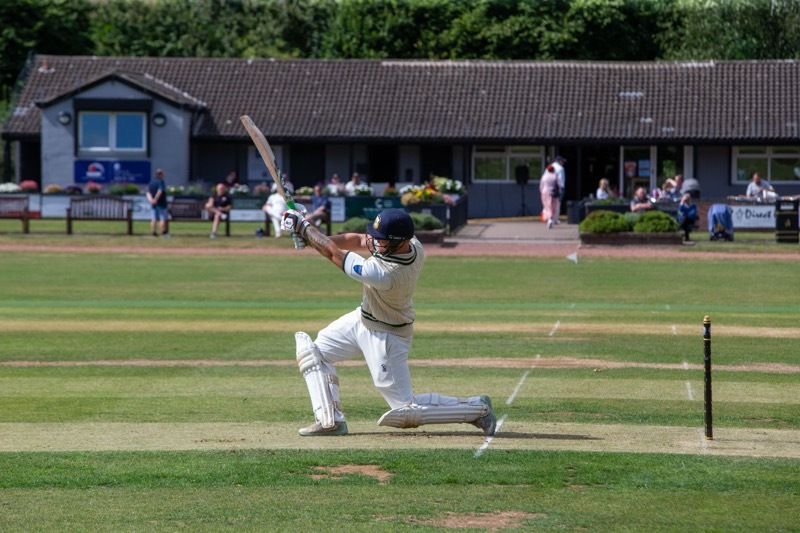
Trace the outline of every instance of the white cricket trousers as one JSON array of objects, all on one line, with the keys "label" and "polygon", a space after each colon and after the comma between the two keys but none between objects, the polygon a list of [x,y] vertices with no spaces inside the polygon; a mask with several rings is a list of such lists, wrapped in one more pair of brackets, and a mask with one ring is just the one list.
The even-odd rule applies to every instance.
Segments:
[{"label": "white cricket trousers", "polygon": [[408,355],[412,339],[397,336],[390,333],[372,331],[363,326],[360,307],[336,320],[320,331],[315,342],[321,353],[323,362],[322,366],[325,373],[336,375],[334,364],[363,355],[372,377],[375,386],[392,409],[398,408],[412,403],[413,393],[408,365]]}]

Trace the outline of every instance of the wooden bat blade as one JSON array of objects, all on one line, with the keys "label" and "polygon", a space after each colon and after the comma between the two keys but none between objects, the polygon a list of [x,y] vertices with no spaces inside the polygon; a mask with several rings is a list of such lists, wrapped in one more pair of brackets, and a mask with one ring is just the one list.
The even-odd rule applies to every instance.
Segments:
[{"label": "wooden bat blade", "polygon": [[285,189],[281,173],[276,164],[274,154],[265,136],[248,115],[243,115],[240,119],[255,145],[280,193],[286,201],[289,208],[293,210],[296,209],[292,196]]}]

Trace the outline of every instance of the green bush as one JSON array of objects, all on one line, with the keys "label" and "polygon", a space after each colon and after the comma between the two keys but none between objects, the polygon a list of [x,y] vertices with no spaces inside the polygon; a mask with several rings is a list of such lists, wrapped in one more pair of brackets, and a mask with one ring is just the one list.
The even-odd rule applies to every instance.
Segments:
[{"label": "green bush", "polygon": [[641,213],[637,212],[629,212],[622,214],[627,223],[629,228],[633,228],[636,223],[638,222],[641,217]]},{"label": "green bush", "polygon": [[114,195],[136,195],[140,194],[140,190],[138,186],[132,183],[115,183],[110,185],[108,189],[108,193]]},{"label": "green bush", "polygon": [[605,199],[595,199],[591,200],[591,205],[624,205],[628,203],[628,200],[624,198],[609,198]]},{"label": "green bush", "polygon": [[361,217],[354,217],[345,221],[342,226],[340,231],[350,233],[365,233],[366,224],[370,223],[371,221],[365,218]]},{"label": "green bush", "polygon": [[625,232],[630,231],[630,227],[624,216],[619,213],[604,210],[592,211],[580,224],[579,229],[581,233],[608,233]]},{"label": "green bush", "polygon": [[[413,212],[409,214],[414,224],[416,231],[429,231],[443,228],[443,224],[437,218],[432,215]],[[342,226],[341,231],[346,232],[361,233],[365,233],[365,226],[373,221],[369,219],[361,217],[354,217],[345,221]]]},{"label": "green bush", "polygon": [[638,221],[633,227],[633,232],[644,233],[653,233],[674,232],[679,229],[678,225],[674,218],[668,214],[657,210],[651,210],[641,215]]},{"label": "green bush", "polygon": [[420,231],[428,231],[432,230],[443,229],[443,225],[440,220],[432,215],[414,212],[410,212],[410,216],[414,224],[415,230]]}]

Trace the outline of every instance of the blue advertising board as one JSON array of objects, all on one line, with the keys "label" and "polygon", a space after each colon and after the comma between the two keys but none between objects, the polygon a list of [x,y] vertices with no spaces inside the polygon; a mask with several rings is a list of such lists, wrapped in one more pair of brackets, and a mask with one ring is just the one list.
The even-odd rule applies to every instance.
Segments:
[{"label": "blue advertising board", "polygon": [[108,161],[84,160],[76,160],[74,166],[74,183],[86,183],[90,181],[100,184],[121,183],[148,184],[151,180],[151,161],[124,161],[120,160]]}]

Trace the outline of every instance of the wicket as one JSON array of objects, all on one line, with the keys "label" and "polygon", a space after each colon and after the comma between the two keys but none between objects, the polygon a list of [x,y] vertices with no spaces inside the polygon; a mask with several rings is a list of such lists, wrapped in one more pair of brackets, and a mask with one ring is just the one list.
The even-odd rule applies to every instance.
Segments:
[{"label": "wicket", "polygon": [[713,440],[712,418],[712,388],[711,365],[711,324],[709,316],[705,316],[703,323],[704,357],[704,381],[705,385],[704,392],[705,422],[705,438],[708,440]]}]

